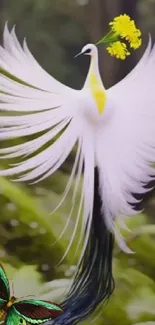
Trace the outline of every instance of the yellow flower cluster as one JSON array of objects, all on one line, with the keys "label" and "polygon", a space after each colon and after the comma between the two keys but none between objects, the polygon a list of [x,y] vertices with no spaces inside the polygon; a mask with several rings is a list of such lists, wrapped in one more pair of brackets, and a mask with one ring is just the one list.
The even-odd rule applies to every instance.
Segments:
[{"label": "yellow flower cluster", "polygon": [[[131,19],[128,15],[124,14],[114,18],[115,19],[111,22],[109,24],[111,28],[109,32],[100,40],[96,43],[96,45],[103,44],[107,44],[107,50],[109,54],[116,57],[116,58],[124,60],[126,57],[130,55],[130,51],[128,50],[126,45],[125,42],[129,43],[130,47],[131,48],[135,50],[139,48],[142,44],[141,33],[140,29],[137,29],[134,20]],[[123,40],[125,41],[124,43]]]},{"label": "yellow flower cluster", "polygon": [[128,55],[129,57],[130,53],[127,49],[127,48],[126,44],[119,41],[116,41],[116,42],[109,44],[111,45],[107,47],[107,49],[108,53],[112,56],[114,56],[118,59],[125,60]]},{"label": "yellow flower cluster", "polygon": [[134,20],[130,20],[132,19],[127,15],[125,14],[120,16],[113,19],[115,20],[109,23],[111,24],[109,24],[111,27],[113,32],[117,35],[126,40],[130,43],[130,47],[134,49],[138,49],[141,45],[142,42],[141,37],[141,32],[136,26]]}]

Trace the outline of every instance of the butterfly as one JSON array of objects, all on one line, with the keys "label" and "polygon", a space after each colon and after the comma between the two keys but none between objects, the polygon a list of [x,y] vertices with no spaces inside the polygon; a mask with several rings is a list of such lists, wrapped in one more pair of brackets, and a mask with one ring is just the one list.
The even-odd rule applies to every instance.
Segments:
[{"label": "butterfly", "polygon": [[0,263],[0,322],[3,321],[7,325],[26,325],[27,322],[31,324],[41,324],[45,322],[56,318],[60,316],[63,312],[62,308],[58,305],[56,303],[45,301],[31,299],[27,300],[21,300],[10,295],[10,289],[9,282],[4,269]]}]

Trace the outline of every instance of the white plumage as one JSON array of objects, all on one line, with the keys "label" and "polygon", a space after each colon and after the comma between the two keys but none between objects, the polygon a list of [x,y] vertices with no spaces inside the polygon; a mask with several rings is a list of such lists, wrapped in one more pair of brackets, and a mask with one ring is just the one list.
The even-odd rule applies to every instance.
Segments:
[{"label": "white plumage", "polygon": [[[20,175],[20,181],[37,181],[49,176],[61,166],[72,150],[75,144],[78,143],[78,148],[71,176],[64,195],[65,199],[76,173],[76,184],[74,192],[72,205],[74,206],[82,172],[82,165],[84,161],[84,171],[83,190],[81,194],[81,202],[77,219],[77,225],[84,203],[83,233],[87,223],[84,250],[86,246],[92,217],[94,189],[94,169],[96,165],[99,170],[100,189],[106,225],[110,231],[115,231],[115,216],[119,217],[122,227],[124,223],[124,216],[131,216],[135,214],[132,204],[138,202],[131,193],[142,193],[147,191],[143,186],[155,177],[155,172],[151,164],[155,161],[155,93],[154,89],[155,81],[155,48],[151,49],[151,39],[149,42],[146,51],[138,64],[129,75],[116,85],[107,90],[102,85],[98,67],[98,55],[96,46],[91,44],[84,47],[81,53],[91,55],[91,63],[87,78],[82,90],[74,90],[58,82],[40,67],[30,52],[25,41],[22,48],[17,39],[13,28],[10,34],[6,24],[4,32],[4,47],[0,47],[0,109],[4,113],[0,118],[0,140],[10,139],[45,132],[34,139],[23,144],[0,150],[0,159],[23,157],[23,162],[7,170],[0,170],[0,176],[7,176]],[[104,110],[102,115],[100,114],[91,89],[89,80],[95,75],[107,99]],[[53,139],[56,140],[40,153],[36,151]],[[124,242],[118,238],[121,246],[125,250]],[[17,116],[7,116],[10,113],[18,112]],[[35,156],[28,158],[35,151]],[[61,132],[61,136],[55,139]],[[12,76],[17,77],[15,81]]]}]

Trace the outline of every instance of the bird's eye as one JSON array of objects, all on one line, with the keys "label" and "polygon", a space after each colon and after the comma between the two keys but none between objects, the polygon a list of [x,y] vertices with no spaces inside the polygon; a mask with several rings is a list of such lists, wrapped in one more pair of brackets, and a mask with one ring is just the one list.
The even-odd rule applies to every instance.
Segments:
[{"label": "bird's eye", "polygon": [[83,53],[86,54],[90,54],[92,52],[90,51],[92,50],[88,49]]},{"label": "bird's eye", "polygon": [[21,325],[23,323],[23,319],[21,317],[20,321]]}]

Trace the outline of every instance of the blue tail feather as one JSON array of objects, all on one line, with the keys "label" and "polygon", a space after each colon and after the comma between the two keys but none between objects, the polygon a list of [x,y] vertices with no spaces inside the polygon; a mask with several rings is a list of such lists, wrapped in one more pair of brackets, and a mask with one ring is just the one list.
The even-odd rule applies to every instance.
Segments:
[{"label": "blue tail feather", "polygon": [[[83,258],[78,268],[72,285],[67,297],[63,303],[61,304],[64,309],[64,313],[54,321],[54,325],[72,325],[84,320],[88,316],[92,314],[101,302],[106,302],[111,295],[114,289],[114,282],[112,274],[112,256],[114,244],[114,236],[106,227],[103,214],[101,211],[101,201],[99,191],[98,171],[96,167],[95,172],[94,204],[93,217],[89,239]],[[78,285],[80,280],[80,287]]]}]

